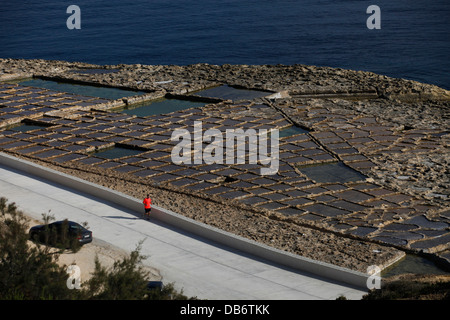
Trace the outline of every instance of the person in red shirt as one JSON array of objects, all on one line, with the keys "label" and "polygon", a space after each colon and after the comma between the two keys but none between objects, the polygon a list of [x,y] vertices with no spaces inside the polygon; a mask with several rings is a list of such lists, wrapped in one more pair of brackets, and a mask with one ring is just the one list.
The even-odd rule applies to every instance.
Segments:
[{"label": "person in red shirt", "polygon": [[143,201],[145,212],[145,216],[148,220],[151,212],[151,199],[149,194],[147,194],[147,196]]}]

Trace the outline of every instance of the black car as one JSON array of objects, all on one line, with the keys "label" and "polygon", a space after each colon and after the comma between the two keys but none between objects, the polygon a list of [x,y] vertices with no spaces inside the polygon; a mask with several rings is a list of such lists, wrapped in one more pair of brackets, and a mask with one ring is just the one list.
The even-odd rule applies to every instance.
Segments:
[{"label": "black car", "polygon": [[43,225],[39,225],[32,227],[29,231],[30,238],[33,240],[42,242],[46,244],[55,245],[62,245],[69,247],[75,244],[81,245],[86,244],[92,242],[92,232],[88,230],[81,225],[75,222],[67,220],[61,220],[63,221],[58,221],[48,224]]}]

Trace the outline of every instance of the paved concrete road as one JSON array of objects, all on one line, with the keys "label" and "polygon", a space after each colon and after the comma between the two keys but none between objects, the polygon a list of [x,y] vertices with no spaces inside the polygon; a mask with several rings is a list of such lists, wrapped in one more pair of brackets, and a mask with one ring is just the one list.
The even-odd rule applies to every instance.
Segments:
[{"label": "paved concrete road", "polygon": [[82,223],[86,221],[95,238],[100,239],[118,247],[129,251],[133,250],[139,242],[143,241],[141,253],[148,257],[146,263],[160,270],[164,282],[174,282],[177,289],[183,288],[184,294],[204,299],[222,299],[239,300],[250,299],[267,300],[334,299],[343,294],[349,299],[360,299],[366,292],[296,271],[290,270],[268,263],[181,231],[157,221],[152,220],[148,221],[140,219],[138,213],[64,187],[4,166],[0,166],[0,195],[15,203],[22,210],[34,218],[41,219],[43,213],[51,213],[57,220],[65,218]]}]

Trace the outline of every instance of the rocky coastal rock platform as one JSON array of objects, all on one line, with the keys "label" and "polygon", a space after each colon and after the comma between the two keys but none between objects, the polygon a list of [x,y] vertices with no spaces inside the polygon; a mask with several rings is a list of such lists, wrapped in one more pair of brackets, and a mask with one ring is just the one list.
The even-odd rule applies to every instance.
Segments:
[{"label": "rocky coastal rock platform", "polygon": [[[150,192],[155,204],[191,218],[286,251],[363,272],[372,264],[385,268],[408,252],[421,253],[433,258],[446,268],[450,265],[449,150],[450,132],[449,128],[450,92],[436,86],[359,71],[300,65],[220,65],[201,64],[185,66],[114,65],[100,66],[83,63],[57,61],[0,59],[0,150],[140,198]],[[202,121],[205,129],[280,129],[299,128],[298,132],[280,138],[280,167],[276,175],[260,176],[259,164],[217,164],[175,165],[170,157],[174,144],[170,135],[177,128],[192,128],[194,121]],[[75,83],[135,90],[138,94],[114,100],[27,86],[12,81],[31,77]],[[204,102],[205,106],[142,117],[123,113],[121,109],[159,98],[170,98]],[[216,87],[253,90],[259,94],[239,96],[205,95],[203,90]],[[141,152],[113,159],[103,158],[95,152],[113,147],[124,147]],[[18,131],[13,128],[22,124],[37,126],[27,131]]]}]

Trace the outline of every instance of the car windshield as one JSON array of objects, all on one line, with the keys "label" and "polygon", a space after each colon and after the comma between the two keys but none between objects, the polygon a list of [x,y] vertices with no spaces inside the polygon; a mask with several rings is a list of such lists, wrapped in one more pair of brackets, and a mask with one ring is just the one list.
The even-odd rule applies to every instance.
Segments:
[{"label": "car windshield", "polygon": [[77,230],[82,230],[84,229],[81,225],[73,223],[70,223],[69,226],[70,229]]}]

